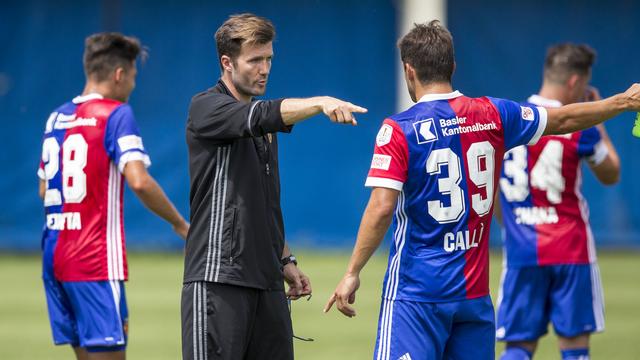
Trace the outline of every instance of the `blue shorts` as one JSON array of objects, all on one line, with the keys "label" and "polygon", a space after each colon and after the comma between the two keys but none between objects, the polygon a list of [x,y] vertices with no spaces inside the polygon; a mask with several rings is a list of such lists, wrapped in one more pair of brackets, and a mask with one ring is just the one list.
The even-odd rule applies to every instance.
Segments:
[{"label": "blue shorts", "polygon": [[572,337],[589,333],[604,331],[604,303],[599,271],[597,264],[537,266],[518,268],[503,268],[500,294],[498,301],[496,338],[502,341],[533,341],[546,334],[549,322],[553,324],[554,329],[557,334],[564,337]]},{"label": "blue shorts", "polygon": [[493,305],[489,296],[479,298],[452,302],[433,303],[383,299],[379,323],[374,359],[379,360],[393,359],[412,360],[420,359],[425,360],[451,359],[464,360],[493,360],[495,356],[495,330]]},{"label": "blue shorts", "polygon": [[127,340],[128,314],[125,293],[124,282],[116,281],[60,282],[45,276],[43,279],[54,343],[58,345],[68,344],[72,346],[85,348],[90,352],[121,351],[125,349]]}]

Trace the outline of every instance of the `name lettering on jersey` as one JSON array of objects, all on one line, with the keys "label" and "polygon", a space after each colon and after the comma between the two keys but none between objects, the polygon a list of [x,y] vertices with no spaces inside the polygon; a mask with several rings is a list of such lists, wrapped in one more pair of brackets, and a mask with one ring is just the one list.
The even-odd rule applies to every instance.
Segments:
[{"label": "name lettering on jersey", "polygon": [[515,221],[518,224],[530,225],[549,224],[554,224],[558,223],[559,219],[556,208],[552,206],[553,207],[518,207],[513,210],[516,217]]},{"label": "name lettering on jersey", "polygon": [[534,113],[531,107],[529,107],[521,106],[521,113],[522,119],[529,121],[533,121],[535,117]]},{"label": "name lettering on jersey", "polygon": [[376,154],[374,154],[371,164],[371,169],[374,169],[389,170],[390,165],[392,158],[390,155]]},{"label": "name lettering on jersey", "polygon": [[385,145],[389,143],[391,139],[393,131],[393,127],[388,124],[383,124],[378,133],[376,139],[376,144],[380,147]]},{"label": "name lettering on jersey", "polygon": [[435,127],[433,118],[428,118],[430,119],[423,120],[413,123],[413,126],[415,131],[418,144],[423,144],[432,142],[438,140],[438,136]]},{"label": "name lettering on jersey", "polygon": [[[496,123],[492,122],[485,124],[477,123],[470,126],[463,126],[449,127],[451,128],[446,127],[442,127],[441,129],[444,136],[449,136],[456,135],[473,132],[483,131],[498,130],[498,127]],[[446,121],[454,120],[450,119]]]},{"label": "name lettering on jersey", "polygon": [[57,115],[56,121],[53,127],[58,130],[63,129],[68,129],[80,126],[96,126],[97,122],[97,118],[77,118],[75,114],[66,115],[61,113]]},{"label": "name lettering on jersey", "polygon": [[445,234],[443,244],[444,242],[444,250],[447,252],[460,251],[465,250],[465,251],[479,246],[479,242],[482,237],[484,230],[484,225],[481,222],[480,229],[476,228],[471,231],[469,230],[462,230],[458,231],[454,234],[453,232],[449,232]]},{"label": "name lettering on jersey", "polygon": [[51,230],[82,230],[81,219],[80,212],[68,212],[66,213],[53,213],[47,215],[47,228]]}]

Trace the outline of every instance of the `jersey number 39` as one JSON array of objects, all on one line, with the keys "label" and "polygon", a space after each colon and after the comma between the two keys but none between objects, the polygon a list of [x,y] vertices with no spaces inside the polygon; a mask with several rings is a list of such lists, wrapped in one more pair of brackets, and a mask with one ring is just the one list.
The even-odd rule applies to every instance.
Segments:
[{"label": "jersey number 39", "polygon": [[[448,148],[434,150],[430,153],[426,163],[426,170],[429,175],[436,175],[441,173],[443,165],[448,167],[448,176],[438,178],[438,190],[443,195],[450,195],[450,205],[446,206],[441,200],[432,200],[427,202],[428,212],[438,223],[450,223],[459,221],[466,209],[464,191],[460,186],[462,175],[460,159],[456,153]],[[480,216],[485,216],[491,211],[494,190],[495,148],[487,141],[472,143],[466,154],[466,158],[469,178],[479,189],[485,189],[485,198],[480,193],[471,195],[471,205],[474,211]]]}]

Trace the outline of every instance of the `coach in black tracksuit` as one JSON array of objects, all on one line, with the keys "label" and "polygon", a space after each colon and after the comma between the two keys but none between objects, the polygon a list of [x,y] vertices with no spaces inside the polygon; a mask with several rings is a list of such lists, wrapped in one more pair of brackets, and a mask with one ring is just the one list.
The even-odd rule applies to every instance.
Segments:
[{"label": "coach in black tracksuit", "polygon": [[[266,19],[249,14],[230,17],[216,32],[216,42],[223,76],[216,86],[193,97],[189,111],[186,134],[189,149],[191,225],[186,244],[184,284],[182,295],[182,350],[184,359],[293,359],[291,320],[287,309],[286,296],[295,299],[311,293],[310,281],[299,269],[284,240],[284,227],[280,204],[280,189],[276,132],[290,132],[293,124],[322,112],[335,122],[355,124],[352,113],[367,111],[350,103],[329,97],[257,101],[252,97],[264,94],[273,56],[272,43],[275,33],[272,24]],[[289,284],[288,293],[284,292],[284,280]]]}]

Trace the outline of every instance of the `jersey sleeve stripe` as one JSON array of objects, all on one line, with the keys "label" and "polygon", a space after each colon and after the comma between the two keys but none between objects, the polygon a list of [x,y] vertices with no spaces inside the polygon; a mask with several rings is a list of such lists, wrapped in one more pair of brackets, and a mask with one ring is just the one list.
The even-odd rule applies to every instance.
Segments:
[{"label": "jersey sleeve stripe", "polygon": [[547,122],[547,112],[545,108],[543,107],[537,107],[539,118],[538,127],[535,133],[529,142],[528,145],[533,145],[537,143],[541,137],[543,133],[546,128]]},{"label": "jersey sleeve stripe", "polygon": [[125,153],[120,157],[120,161],[118,165],[119,172],[122,173],[126,164],[131,161],[139,160],[143,162],[147,169],[151,164],[149,156],[139,151],[130,151]]},{"label": "jersey sleeve stripe", "polygon": [[606,145],[601,141],[595,145],[594,150],[594,154],[588,157],[587,156],[587,161],[592,165],[596,166],[601,164],[606,158],[609,153],[609,151]]},{"label": "jersey sleeve stripe", "polygon": [[403,186],[403,182],[391,179],[386,178],[374,177],[368,177],[365,183],[365,187],[380,187],[393,189],[398,191],[402,191]]}]

